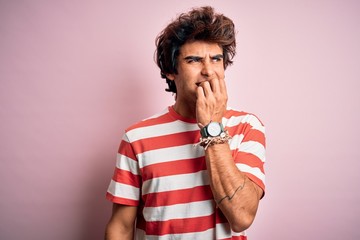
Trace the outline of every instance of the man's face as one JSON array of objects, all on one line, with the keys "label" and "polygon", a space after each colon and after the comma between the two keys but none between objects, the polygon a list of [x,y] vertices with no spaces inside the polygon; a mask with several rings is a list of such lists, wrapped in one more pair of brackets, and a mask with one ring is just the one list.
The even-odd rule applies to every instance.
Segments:
[{"label": "man's face", "polygon": [[218,44],[199,41],[185,43],[180,49],[180,53],[178,57],[178,64],[177,68],[178,74],[168,74],[167,77],[175,82],[177,90],[177,101],[196,102],[196,89],[202,82],[214,79],[224,79],[224,72],[223,53],[222,49]]}]

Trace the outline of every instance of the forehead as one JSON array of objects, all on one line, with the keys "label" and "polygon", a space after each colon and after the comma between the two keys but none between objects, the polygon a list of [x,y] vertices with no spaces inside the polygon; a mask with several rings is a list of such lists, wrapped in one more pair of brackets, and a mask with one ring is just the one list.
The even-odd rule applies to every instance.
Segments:
[{"label": "forehead", "polygon": [[204,56],[208,55],[212,56],[216,55],[221,54],[223,53],[222,48],[216,43],[212,43],[201,41],[195,41],[193,42],[188,42],[183,45],[180,49],[180,55],[184,57],[189,56]]}]

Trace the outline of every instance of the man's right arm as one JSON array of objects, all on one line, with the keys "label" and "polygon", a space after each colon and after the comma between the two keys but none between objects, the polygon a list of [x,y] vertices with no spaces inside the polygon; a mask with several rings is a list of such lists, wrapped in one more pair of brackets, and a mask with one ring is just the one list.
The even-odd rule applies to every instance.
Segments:
[{"label": "man's right arm", "polygon": [[113,206],[112,215],[109,222],[106,227],[105,240],[130,240],[134,239],[134,231],[136,215],[137,211],[137,207],[131,206],[122,205],[114,203]]}]

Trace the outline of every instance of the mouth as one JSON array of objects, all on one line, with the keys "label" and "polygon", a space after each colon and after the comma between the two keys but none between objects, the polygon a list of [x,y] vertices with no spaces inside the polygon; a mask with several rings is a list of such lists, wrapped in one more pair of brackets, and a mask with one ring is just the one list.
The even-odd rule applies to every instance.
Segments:
[{"label": "mouth", "polygon": [[202,81],[200,82],[195,83],[198,87],[204,82],[206,81]]}]

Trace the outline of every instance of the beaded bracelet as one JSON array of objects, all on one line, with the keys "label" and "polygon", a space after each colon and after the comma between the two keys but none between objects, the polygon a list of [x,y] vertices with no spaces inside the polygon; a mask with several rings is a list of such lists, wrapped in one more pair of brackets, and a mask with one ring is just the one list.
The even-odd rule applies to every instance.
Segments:
[{"label": "beaded bracelet", "polygon": [[231,138],[229,134],[228,135],[228,131],[224,131],[224,132],[219,135],[221,136],[214,137],[200,138],[200,142],[194,145],[194,146],[199,145],[203,147],[204,147],[205,151],[209,146],[212,146],[216,144],[221,144],[228,143]]}]

